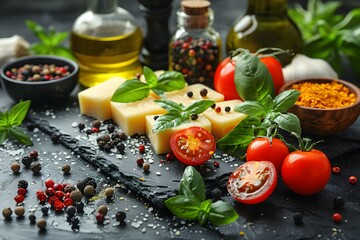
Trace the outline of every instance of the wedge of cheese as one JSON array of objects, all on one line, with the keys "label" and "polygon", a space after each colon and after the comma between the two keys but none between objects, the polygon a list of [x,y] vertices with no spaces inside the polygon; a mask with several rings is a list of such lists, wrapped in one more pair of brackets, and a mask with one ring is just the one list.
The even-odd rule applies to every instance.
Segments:
[{"label": "wedge of cheese", "polygon": [[88,116],[93,117],[96,119],[103,120],[111,119],[112,115],[111,113],[110,102],[113,94],[116,90],[122,83],[126,81],[125,79],[119,77],[115,77],[110,79],[95,86],[86,89],[78,93],[78,97],[80,110],[80,113]]},{"label": "wedge of cheese", "polygon": [[[230,101],[217,102],[215,108],[210,108],[208,109],[203,113],[211,123],[212,127],[212,133],[217,140],[222,138],[246,117],[247,115],[242,113],[236,112],[234,110],[235,106],[236,106],[243,102],[240,100],[228,100]],[[230,111],[226,113],[225,109],[226,107],[230,107]],[[216,107],[220,107],[221,110],[218,112],[216,109]]]},{"label": "wedge of cheese", "polygon": [[211,122],[204,116],[200,114],[197,120],[191,120],[188,122],[182,124],[174,128],[166,129],[162,131],[155,133],[154,134],[152,130],[155,122],[154,117],[157,115],[150,115],[146,116],[146,133],[153,147],[154,151],[158,154],[162,154],[166,153],[171,152],[170,143],[170,139],[173,134],[178,131],[192,126],[198,126],[204,128],[210,132],[211,132]]},{"label": "wedge of cheese", "polygon": [[135,134],[146,134],[145,120],[145,116],[150,115],[162,114],[166,111],[153,101],[157,99],[150,95],[146,98],[142,100],[134,102],[128,103],[121,103],[111,102],[111,112],[113,120],[127,135],[131,136]]},{"label": "wedge of cheese", "polygon": [[[224,95],[202,84],[193,84],[187,86],[183,89],[165,93],[165,98],[169,100],[171,100],[178,103],[183,103],[184,105],[188,105],[193,102],[195,101],[209,99],[207,100],[212,100],[216,102],[224,101]],[[206,89],[207,91],[207,95],[203,97],[200,93],[201,89]],[[189,92],[193,93],[191,97],[188,96],[188,92]]]}]

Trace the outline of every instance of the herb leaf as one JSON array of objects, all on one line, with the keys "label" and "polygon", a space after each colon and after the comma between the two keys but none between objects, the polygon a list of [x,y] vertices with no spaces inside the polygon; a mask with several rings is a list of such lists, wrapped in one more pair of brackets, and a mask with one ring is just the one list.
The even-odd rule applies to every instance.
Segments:
[{"label": "herb leaf", "polygon": [[166,71],[157,78],[156,74],[149,68],[144,65],[143,72],[146,82],[142,82],[138,79],[134,79],[126,81],[120,85],[114,93],[112,97],[111,101],[116,102],[122,102],[126,103],[141,100],[149,96],[150,90],[152,90],[156,95],[162,96],[164,92],[179,90],[185,87],[185,80],[182,74],[178,72],[172,71]]},{"label": "herb leaf", "polygon": [[195,199],[187,196],[181,195],[177,195],[177,196],[169,198],[170,199],[165,200],[165,204],[168,209],[175,215],[180,218],[191,220],[195,220],[198,219],[198,215],[201,209],[200,207],[200,203]]},{"label": "herb leaf", "polygon": [[179,194],[194,198],[201,202],[205,200],[205,186],[201,176],[194,168],[186,168],[183,174],[181,181],[180,180]]},{"label": "herb leaf", "polygon": [[9,129],[9,135],[14,138],[19,142],[22,144],[27,145],[31,145],[32,143],[32,142],[31,138],[24,133],[16,127],[13,127]]},{"label": "herb leaf", "polygon": [[273,83],[271,75],[265,64],[262,63],[257,56],[253,55],[247,50],[243,49],[237,56],[235,66],[236,66],[234,80],[237,91],[240,97],[244,100],[249,100],[262,102],[269,95],[273,96],[275,92]]},{"label": "herb leaf", "polygon": [[254,101],[246,101],[238,105],[234,108],[235,111],[246,114],[252,116],[257,117],[261,117],[265,116],[266,112],[264,107],[260,102]]},{"label": "herb leaf", "polygon": [[28,100],[26,101],[22,101],[13,106],[8,113],[9,113],[9,120],[8,124],[15,126],[19,126],[23,121],[25,118],[31,103],[32,102]]},{"label": "herb leaf", "polygon": [[237,220],[239,216],[238,215],[234,208],[228,203],[221,201],[217,201],[213,203],[212,203],[208,217],[211,223],[215,225],[218,225],[229,224]]},{"label": "herb leaf", "polygon": [[121,102],[125,103],[132,102],[146,98],[149,95],[150,89],[149,85],[140,81],[137,79],[131,79],[133,80],[128,80],[123,83],[115,92],[112,97],[111,101],[116,102]]},{"label": "herb leaf", "polygon": [[170,100],[160,99],[158,100],[153,100],[163,108],[169,112],[159,116],[156,120],[152,130],[155,133],[169,128],[173,128],[178,126],[181,124],[190,120],[190,115],[196,113],[194,114],[199,114],[203,112],[208,108],[214,104],[214,101],[210,100],[201,100],[194,102],[187,107],[180,103],[179,104]]},{"label": "herb leaf", "polygon": [[277,112],[282,112],[287,111],[290,107],[294,105],[301,93],[299,91],[295,90],[291,89],[293,90],[289,90],[282,92],[274,98],[275,107],[272,109]]},{"label": "herb leaf", "polygon": [[299,118],[295,115],[291,113],[279,113],[275,119],[274,118],[274,122],[278,124],[279,128],[284,130],[290,133],[293,132],[297,133],[300,137],[301,133],[301,129],[300,122]]}]

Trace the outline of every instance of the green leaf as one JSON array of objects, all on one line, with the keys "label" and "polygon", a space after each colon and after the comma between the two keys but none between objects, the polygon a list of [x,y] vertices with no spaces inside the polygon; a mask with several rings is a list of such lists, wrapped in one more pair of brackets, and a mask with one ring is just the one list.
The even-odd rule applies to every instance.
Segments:
[{"label": "green leaf", "polygon": [[30,31],[42,42],[46,45],[49,45],[50,42],[45,30],[44,29],[41,25],[38,24],[34,21],[30,20],[26,20],[25,23]]},{"label": "green leaf", "polygon": [[339,23],[334,26],[335,29],[351,29],[359,27],[360,17],[360,8],[358,8],[350,11]]},{"label": "green leaf", "polygon": [[167,113],[162,115],[161,115],[157,118],[155,122],[152,130],[154,133],[162,131],[169,128],[173,128],[178,126],[184,122],[184,118],[183,120],[182,117],[179,112],[172,110]]},{"label": "green leaf", "polygon": [[269,95],[273,96],[275,91],[274,86],[271,75],[265,64],[262,63],[257,56],[253,55],[248,51],[243,51],[237,56],[236,61],[235,75],[234,78],[236,89],[240,97],[244,100],[258,101],[261,102]]},{"label": "green leaf", "polygon": [[273,111],[280,112],[284,112],[294,105],[301,93],[299,91],[295,90],[291,89],[293,90],[287,90],[283,92],[282,92],[274,98],[274,102],[275,104],[274,106]]},{"label": "green leaf", "polygon": [[31,103],[30,99],[26,101],[22,101],[18,103],[11,108],[8,113],[9,122],[7,123],[10,124],[12,126],[18,126],[22,123],[25,118]]},{"label": "green leaf", "polygon": [[121,102],[125,103],[132,102],[144,99],[144,98],[149,97],[148,96],[150,92],[150,88],[148,84],[142,82],[137,79],[131,79],[133,80],[128,80],[121,84],[117,89],[113,95],[111,101],[116,102]]},{"label": "green leaf", "polygon": [[187,107],[183,110],[193,114],[200,114],[202,113],[214,104],[215,102],[211,100],[200,100],[192,103]]},{"label": "green leaf", "polygon": [[181,181],[180,180],[179,194],[187,196],[198,200],[199,202],[203,202],[205,199],[205,187],[203,179],[199,172],[193,167],[189,166],[185,168]]},{"label": "green leaf", "polygon": [[158,83],[155,89],[158,89],[167,92],[183,89],[186,85],[186,82],[184,77],[183,74],[180,73],[175,71],[166,71],[158,77]]},{"label": "green leaf", "polygon": [[234,109],[237,112],[243,113],[254,117],[258,117],[263,118],[266,113],[266,111],[264,107],[260,102],[254,101],[246,101],[236,106]]},{"label": "green leaf", "polygon": [[69,33],[67,32],[56,32],[50,39],[50,45],[52,46],[56,46],[61,44],[69,35]]},{"label": "green leaf", "polygon": [[244,155],[248,146],[253,139],[256,134],[256,129],[261,125],[261,121],[257,118],[250,116],[248,116],[240,122],[236,127],[221,139],[216,142],[217,148],[231,155],[235,155],[240,156]]},{"label": "green leaf", "polygon": [[168,209],[172,212],[172,214],[178,217],[183,219],[194,220],[198,219],[198,215],[201,210],[200,207],[200,203],[195,199],[182,195],[177,195],[177,196],[169,198],[170,199],[165,200],[165,204]]},{"label": "green leaf", "polygon": [[158,79],[155,73],[148,67],[144,66],[143,69],[143,73],[148,86],[149,86],[150,89],[154,88],[157,84],[158,83]]},{"label": "green leaf", "polygon": [[27,145],[32,145],[33,143],[30,137],[28,136],[16,127],[13,127],[9,129],[9,133],[8,134],[22,144]]},{"label": "green leaf", "polygon": [[174,102],[175,101],[162,99],[158,99],[153,101],[159,105],[159,106],[168,111],[172,111],[171,110],[181,113],[180,112],[184,111],[185,107],[183,104]]},{"label": "green leaf", "polygon": [[290,133],[293,132],[294,132],[300,136],[301,134],[301,129],[300,122],[299,118],[295,115],[291,113],[282,113],[278,115],[274,120],[278,125],[280,129],[282,129]]},{"label": "green leaf", "polygon": [[8,132],[5,130],[0,130],[0,146],[8,137]]},{"label": "green leaf", "polygon": [[206,213],[207,216],[211,210],[212,200],[210,199],[208,199],[206,200],[202,202],[201,201],[200,207],[202,211]]},{"label": "green leaf", "polygon": [[52,48],[50,52],[48,53],[50,54],[65,57],[75,61],[77,61],[77,60],[70,49],[67,48],[62,46],[59,46]]},{"label": "green leaf", "polygon": [[200,224],[201,225],[205,224],[205,223],[207,219],[206,213],[202,211],[200,211],[198,215],[198,221]]},{"label": "green leaf", "polygon": [[217,225],[229,224],[237,220],[239,216],[233,207],[228,203],[224,202],[220,200],[213,203],[211,205],[210,214],[209,212],[208,218],[212,224]]}]

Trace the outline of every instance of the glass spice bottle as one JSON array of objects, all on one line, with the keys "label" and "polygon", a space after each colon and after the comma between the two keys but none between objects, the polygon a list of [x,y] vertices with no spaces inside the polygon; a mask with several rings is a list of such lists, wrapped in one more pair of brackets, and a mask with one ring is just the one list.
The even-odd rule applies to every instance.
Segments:
[{"label": "glass spice bottle", "polygon": [[170,40],[169,49],[169,69],[183,73],[188,84],[201,83],[213,88],[213,79],[216,68],[220,61],[221,57],[221,39],[219,33],[213,29],[214,14],[210,7],[210,2],[202,0],[201,1],[187,0],[181,2],[181,7],[177,12],[178,29]]},{"label": "glass spice bottle", "polygon": [[80,68],[80,74],[79,78],[80,84],[86,87],[90,87],[106,80],[112,77],[117,76],[127,78],[133,78],[137,73],[141,73],[142,69],[139,59],[139,54],[142,46],[143,36],[141,31],[134,17],[127,10],[118,7],[116,0],[88,0],[88,10],[78,17],[74,23],[70,41],[71,48],[78,61]]},{"label": "glass spice bottle", "polygon": [[226,49],[227,53],[238,48],[243,48],[248,49],[252,52],[256,52],[258,49],[268,47],[275,47],[287,50],[291,50],[295,53],[301,52],[303,47],[303,42],[301,34],[297,26],[290,18],[287,13],[288,5],[288,0],[248,0],[248,6],[245,15],[237,19],[229,31],[227,36]]}]

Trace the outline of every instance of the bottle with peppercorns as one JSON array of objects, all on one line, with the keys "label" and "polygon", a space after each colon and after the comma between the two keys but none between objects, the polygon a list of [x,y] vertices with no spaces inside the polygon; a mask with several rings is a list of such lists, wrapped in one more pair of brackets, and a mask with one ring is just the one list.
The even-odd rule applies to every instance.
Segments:
[{"label": "bottle with peppercorns", "polygon": [[221,58],[221,39],[219,33],[212,27],[214,19],[214,14],[210,7],[210,2],[203,0],[187,0],[181,2],[181,7],[177,12],[178,28],[170,41],[169,48],[169,69],[183,73],[186,80],[189,84],[202,83],[212,88],[213,88],[213,79],[216,68]]}]

